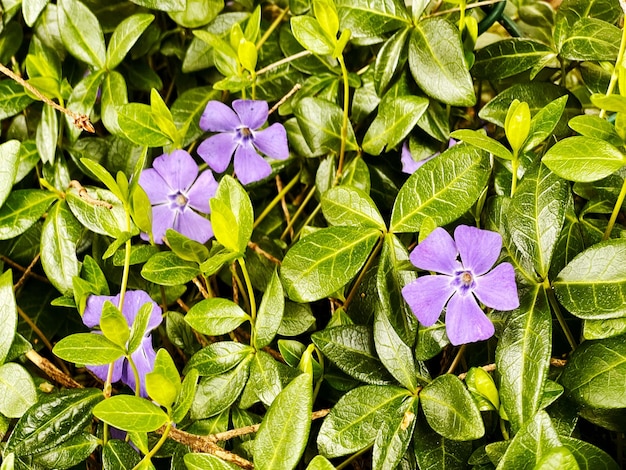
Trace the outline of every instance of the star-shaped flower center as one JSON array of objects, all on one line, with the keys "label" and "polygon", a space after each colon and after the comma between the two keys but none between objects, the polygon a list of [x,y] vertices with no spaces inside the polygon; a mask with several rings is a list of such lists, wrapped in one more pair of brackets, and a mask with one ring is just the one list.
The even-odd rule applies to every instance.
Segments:
[{"label": "star-shaped flower center", "polygon": [[248,127],[243,126],[236,129],[237,135],[238,141],[239,139],[240,144],[244,144],[254,139],[254,134],[252,130]]},{"label": "star-shaped flower center", "polygon": [[460,270],[456,271],[452,282],[454,286],[460,293],[465,294],[473,290],[475,286],[475,282],[474,277],[471,271],[467,270]]},{"label": "star-shaped flower center", "polygon": [[181,211],[183,211],[184,210],[188,203],[188,199],[182,192],[178,191],[175,193],[170,195],[169,197],[171,201],[171,206],[173,209],[177,209]]}]

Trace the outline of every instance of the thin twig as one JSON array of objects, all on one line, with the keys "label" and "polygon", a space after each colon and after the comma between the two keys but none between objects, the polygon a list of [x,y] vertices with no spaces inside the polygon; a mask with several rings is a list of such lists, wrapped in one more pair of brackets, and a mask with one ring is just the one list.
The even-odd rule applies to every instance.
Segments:
[{"label": "thin twig", "polygon": [[[467,4],[465,8],[467,10],[474,8],[491,5],[493,5],[507,0],[484,0],[475,3]],[[451,13],[460,12],[460,7],[450,9],[441,11],[422,16],[425,18],[443,15]]]},{"label": "thin twig", "polygon": [[91,133],[95,133],[95,129],[88,116],[83,114],[78,114],[56,103],[44,95],[36,88],[4,65],[0,63],[0,71],[21,85],[42,101],[56,109],[71,118],[74,126],[80,129]]},{"label": "thin twig", "polygon": [[87,202],[92,205],[102,207],[109,209],[113,209],[113,205],[109,202],[96,199],[89,195],[86,189],[82,186],[80,182],[76,180],[71,180],[68,186],[75,189],[78,191],[78,195]]},{"label": "thin twig", "polygon": [[289,92],[285,95],[268,111],[268,115],[272,114],[274,112],[286,101],[294,94],[299,90],[300,90],[302,85],[298,83],[296,83]]},{"label": "thin twig", "polygon": [[40,253],[37,254],[33,259],[29,265],[23,272],[22,276],[20,278],[13,288],[14,292],[17,292],[32,274],[32,270],[35,265],[38,261],[40,257]]},{"label": "thin twig", "polygon": [[68,388],[84,388],[81,384],[77,382],[71,377],[63,372],[59,369],[47,359],[41,356],[35,351],[32,349],[26,353],[26,357],[50,378],[59,384]]},{"label": "thin twig", "polygon": [[[567,364],[567,360],[554,358],[550,358],[550,365],[554,367],[563,367]],[[493,363],[480,367],[487,372],[494,372],[496,369],[496,364]],[[467,372],[458,375],[458,379],[465,380]]]},{"label": "thin twig", "polygon": [[281,261],[272,255],[261,248],[257,243],[250,241],[249,241],[247,246],[254,251],[269,260],[273,263],[277,265],[281,265]]},{"label": "thin twig", "polygon": [[[25,268],[4,255],[0,255],[0,260],[5,263],[11,267],[16,269],[22,272],[26,272],[27,268]],[[48,284],[50,283],[47,278],[36,273],[30,272],[29,277]]]}]

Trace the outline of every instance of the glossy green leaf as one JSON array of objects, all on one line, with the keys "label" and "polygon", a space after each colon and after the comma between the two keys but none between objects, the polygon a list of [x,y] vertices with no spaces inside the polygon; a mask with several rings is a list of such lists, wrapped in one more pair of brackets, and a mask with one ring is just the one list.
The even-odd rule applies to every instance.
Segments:
[{"label": "glossy green leaf", "polygon": [[427,423],[423,415],[418,416],[414,432],[413,444],[414,454],[420,469],[435,469],[443,467],[450,470],[463,470],[467,468],[469,458],[472,452],[472,442],[468,441],[460,441],[448,439],[433,431]]},{"label": "glossy green leaf", "polygon": [[184,456],[184,460],[187,470],[236,470],[240,468],[221,459],[211,454],[193,453],[189,453]]},{"label": "glossy green leaf", "polygon": [[133,3],[151,9],[159,10],[169,12],[174,11],[172,12],[184,11],[186,3],[185,0],[133,0]]},{"label": "glossy green leaf", "polygon": [[109,439],[102,449],[102,461],[104,470],[131,470],[139,463],[141,459],[138,453],[127,442],[115,439]]},{"label": "glossy green leaf", "polygon": [[423,220],[429,217],[439,226],[444,225],[458,218],[470,208],[479,197],[489,177],[488,154],[468,145],[456,145],[436,158],[428,162],[409,177],[398,194],[393,208],[390,231],[397,233],[419,231]]},{"label": "glossy green leaf", "polygon": [[416,378],[417,374],[413,356],[412,349],[403,342],[400,336],[396,332],[385,313],[377,313],[374,322],[374,343],[380,360],[395,379],[402,385],[411,391],[415,391],[417,386],[417,382]]},{"label": "glossy green leaf", "polygon": [[180,258],[187,261],[195,262],[199,264],[207,260],[209,256],[209,251],[206,246],[179,233],[172,229],[167,229],[165,238],[172,251]]},{"label": "glossy green leaf", "polygon": [[419,400],[416,396],[404,401],[399,409],[385,417],[374,441],[372,460],[372,468],[376,470],[392,470],[396,468],[407,451],[413,435],[418,413],[418,406]]},{"label": "glossy green leaf", "polygon": [[117,135],[121,135],[122,131],[118,122],[118,108],[128,103],[128,95],[126,82],[123,76],[118,71],[111,71],[105,75],[102,84],[101,107],[101,116],[102,122],[108,131]]},{"label": "glossy green leaf", "polygon": [[138,432],[150,432],[157,429],[166,423],[168,418],[166,413],[156,405],[144,398],[127,395],[117,395],[100,402],[94,407],[93,412],[94,416],[110,425],[122,430]]},{"label": "glossy green leaf", "polygon": [[226,174],[219,183],[215,196],[210,200],[212,225],[216,238],[223,246],[236,253],[244,254],[253,229],[254,214],[252,204],[248,195],[240,183],[230,176]]},{"label": "glossy green leaf", "polygon": [[0,364],[4,363],[6,359],[15,335],[18,321],[17,312],[17,307],[13,288],[12,271],[7,269],[0,277]]},{"label": "glossy green leaf", "polygon": [[126,343],[130,336],[130,331],[127,320],[118,308],[108,300],[104,302],[100,319],[100,328],[105,338],[114,343],[121,348],[125,350]]},{"label": "glossy green leaf", "polygon": [[594,18],[580,18],[568,32],[567,36],[561,46],[560,51],[560,55],[564,58],[570,60],[582,61],[587,60],[600,60],[615,61],[618,55],[621,33],[619,28],[604,21]]},{"label": "glossy green leaf", "polygon": [[460,440],[473,440],[482,437],[486,431],[479,411],[469,392],[457,377],[446,373],[436,378],[422,389],[419,396],[426,419],[431,427],[439,434],[449,439]]},{"label": "glossy green leaf", "polygon": [[53,201],[57,199],[56,195],[50,192],[36,189],[24,189],[11,192],[4,204],[0,209],[0,240],[10,239],[22,234],[36,222],[46,211]]},{"label": "glossy green leaf", "polygon": [[619,467],[615,461],[604,451],[587,442],[567,436],[560,435],[559,438],[563,447],[569,450],[573,455],[579,466],[580,470],[618,470]]},{"label": "glossy green leaf", "polygon": [[37,394],[34,382],[31,376],[24,367],[16,363],[8,363],[0,366],[0,413],[9,418],[19,418],[33,405],[37,402]]},{"label": "glossy green leaf", "polygon": [[579,318],[590,319],[601,319],[622,317],[626,312],[626,265],[624,261],[626,254],[626,239],[611,239],[591,246],[573,259],[559,274],[553,284],[558,299],[568,311]]},{"label": "glossy green leaf", "polygon": [[34,100],[26,92],[21,85],[11,80],[4,80],[0,82],[0,119],[5,119],[19,113],[30,105]]},{"label": "glossy green leaf", "polygon": [[55,355],[69,362],[86,365],[104,365],[115,361],[124,355],[124,349],[107,338],[103,335],[92,333],[76,333],[63,338],[54,346],[53,351]]},{"label": "glossy green leaf", "polygon": [[127,193],[123,192],[116,181],[106,168],[105,168],[99,163],[88,158],[82,158],[81,163],[94,175],[96,179],[100,181],[120,200],[123,201],[127,199]]},{"label": "glossy green leaf", "polygon": [[496,349],[496,363],[500,378],[500,400],[511,424],[513,432],[517,432],[524,424],[532,419],[539,408],[547,375],[552,347],[552,324],[551,314],[546,295],[542,287],[537,286],[522,297],[519,308],[509,317]]},{"label": "glossy green leaf", "polygon": [[293,35],[300,44],[307,50],[315,54],[324,55],[329,55],[333,54],[335,48],[336,38],[330,37],[318,20],[310,16],[294,16],[290,22]]},{"label": "glossy green leaf", "polygon": [[41,262],[45,272],[53,285],[62,293],[71,293],[73,288],[72,279],[79,274],[80,264],[76,255],[76,245],[81,235],[82,227],[72,214],[65,202],[59,202],[52,207],[48,214],[43,226],[41,240]]},{"label": "glossy green leaf", "polygon": [[622,146],[624,142],[615,129],[614,125],[613,125],[605,119],[592,115],[582,115],[580,116],[576,116],[570,120],[568,124],[573,130],[582,135],[588,137],[603,140],[616,147]]},{"label": "glossy green leaf", "polygon": [[412,33],[409,44],[409,64],[413,77],[420,87],[430,96],[444,103],[456,106],[473,106],[476,101],[472,80],[464,58],[460,36],[458,29],[447,20],[437,17],[432,17],[418,22]]},{"label": "glossy green leaf", "polygon": [[5,453],[13,452],[18,455],[26,455],[43,452],[53,449],[61,443],[81,433],[92,419],[92,408],[103,399],[102,390],[93,389],[82,389],[66,390],[42,396],[37,403],[30,408],[17,423],[6,444]]},{"label": "glossy green leaf", "polygon": [[[67,108],[79,115],[83,115],[90,116],[101,89],[101,84],[105,76],[105,71],[99,70],[85,76],[74,88],[67,102]],[[74,119],[68,115],[64,115],[71,142],[75,142],[83,131],[74,125]]]},{"label": "glossy green leaf", "polygon": [[117,120],[123,136],[135,144],[150,147],[160,147],[171,143],[170,137],[161,130],[154,118],[150,106],[138,103],[130,103],[121,106],[118,110]]},{"label": "glossy green leaf", "polygon": [[20,142],[17,140],[10,140],[0,145],[0,208],[6,200],[10,193],[17,174],[19,153],[20,149]]},{"label": "glossy green leaf", "polygon": [[388,151],[394,148],[404,140],[420,119],[428,107],[429,103],[427,98],[416,96],[401,96],[397,97],[385,97],[381,102],[378,109],[378,114],[368,129],[364,137],[362,145],[365,152],[374,155],[378,155],[386,149]]},{"label": "glossy green leaf", "polygon": [[154,15],[150,14],[136,14],[126,18],[116,26],[108,45],[106,52],[106,58],[105,62],[108,69],[113,69],[119,65],[130,50],[154,19]]},{"label": "glossy green leaf", "polygon": [[279,327],[278,334],[282,336],[296,336],[308,331],[315,325],[316,319],[309,304],[300,304],[286,300],[283,316]]},{"label": "glossy green leaf", "polygon": [[190,409],[192,405],[198,380],[199,376],[197,369],[191,369],[185,376],[181,384],[181,388],[172,411],[172,420],[175,422],[179,422],[183,420]]},{"label": "glossy green leaf", "polygon": [[[248,408],[253,404],[259,401],[268,407],[272,404],[276,397],[283,390],[283,382],[279,368],[279,363],[275,360],[267,353],[263,351],[257,351],[252,360],[250,371],[250,376],[240,402],[240,406]],[[298,370],[293,370],[297,374]]]},{"label": "glossy green leaf", "polygon": [[524,145],[525,149],[530,150],[540,144],[552,135],[554,130],[561,119],[569,96],[565,95],[551,102],[538,111],[532,118],[529,135]]},{"label": "glossy green leaf", "polygon": [[326,357],[345,373],[358,380],[371,384],[385,384],[390,382],[391,377],[380,360],[376,355],[372,332],[368,327],[361,325],[347,325],[324,329],[314,333],[310,338]]},{"label": "glossy green leaf", "polygon": [[622,152],[606,141],[595,138],[580,136],[574,136],[558,142],[546,152],[542,160],[545,165],[558,175],[568,180],[580,182],[590,182],[599,180],[617,171],[626,164],[626,157]]},{"label": "glossy green leaf", "polygon": [[159,94],[158,91],[153,88],[150,94],[150,103],[151,115],[158,127],[176,146],[179,145],[179,134],[173,119],[171,112]]},{"label": "glossy green leaf", "polygon": [[172,252],[159,252],[152,256],[146,263],[142,269],[141,274],[144,279],[157,284],[169,286],[184,284],[200,274],[198,263],[182,260],[177,255]]},{"label": "glossy green leaf", "polygon": [[405,27],[397,32],[386,41],[380,49],[376,57],[374,73],[374,84],[376,92],[380,94],[386,89],[392,80],[397,70],[407,59],[406,45],[411,31],[410,27]]},{"label": "glossy green leaf", "polygon": [[255,437],[253,454],[254,456],[255,468],[271,470],[289,470],[295,468],[306,447],[311,423],[312,401],[312,380],[310,374],[302,374],[297,377],[279,393],[268,410]]},{"label": "glossy green leaf", "polygon": [[33,465],[37,468],[51,468],[60,469],[71,468],[79,464],[87,459],[99,445],[99,441],[97,437],[92,434],[82,432],[68,439],[54,448],[42,453],[39,453],[33,456]]},{"label": "glossy green leaf", "polygon": [[95,204],[81,196],[82,192],[75,188],[72,188],[66,192],[66,200],[70,209],[79,222],[93,232],[109,236],[113,238],[119,237],[126,227],[126,214],[120,201],[110,192],[102,188],[92,187],[82,188],[90,198],[94,200],[109,203],[112,207],[107,207],[103,205]]},{"label": "glossy green leaf", "polygon": [[[306,97],[298,101],[294,109],[294,113],[306,142],[310,147],[313,152],[323,150],[336,152],[340,147],[341,140],[342,110],[338,105],[320,98]],[[346,151],[358,150],[358,146],[352,125],[348,122],[348,128],[346,142]]]},{"label": "glossy green leaf", "polygon": [[281,279],[286,292],[289,298],[298,302],[304,302],[316,300],[326,297],[338,290],[351,280],[363,266],[380,236],[380,230],[355,227],[329,227],[315,232],[299,241],[287,252],[281,267]]},{"label": "glossy green leaf", "polygon": [[176,399],[181,389],[181,380],[176,365],[166,349],[161,348],[157,352],[152,372],[146,374],[145,380],[146,390],[151,398],[159,404],[169,409]]},{"label": "glossy green leaf", "polygon": [[36,143],[38,152],[43,163],[54,163],[59,130],[59,126],[57,112],[52,106],[44,106],[42,113],[41,119],[38,124],[36,132]]},{"label": "glossy green leaf", "polygon": [[174,102],[171,107],[171,111],[174,122],[182,137],[182,145],[187,146],[194,140],[200,137],[204,131],[199,128],[199,121],[208,101],[219,98],[219,92],[207,86],[194,88],[184,91]]},{"label": "glossy green leaf", "polygon": [[97,69],[101,69],[105,67],[106,59],[105,61],[106,52],[103,33],[98,20],[94,14],[84,4],[77,0],[61,0],[58,4],[57,10],[58,14],[58,25],[61,38],[65,47],[73,56]]},{"label": "glossy green leaf", "polygon": [[381,1],[369,0],[358,0],[354,1],[346,0],[338,0],[337,5],[342,29],[348,29],[352,32],[352,37],[359,40],[363,43],[378,42],[380,37],[388,33],[409,25],[411,20],[410,16],[404,4],[398,0],[385,0]]},{"label": "glossy green leaf", "polygon": [[318,449],[323,456],[330,458],[337,457],[354,453],[373,444],[375,440],[382,423],[389,414],[396,412],[403,400],[409,396],[406,389],[393,386],[385,386],[367,385],[352,390],[343,395],[325,419],[320,429],[317,440]]},{"label": "glossy green leaf", "polygon": [[224,0],[186,0],[186,8],[182,11],[171,11],[167,14],[178,24],[187,28],[196,28],[205,25],[215,19],[224,7]]},{"label": "glossy green leaf", "polygon": [[510,150],[496,140],[488,136],[482,132],[468,129],[461,129],[451,133],[449,137],[468,143],[493,154],[496,156],[506,160],[512,160],[513,156]]},{"label": "glossy green leaf", "polygon": [[511,441],[504,455],[497,465],[497,470],[502,470],[510,468],[536,468],[535,465],[539,463],[544,456],[549,453],[555,448],[560,447],[559,437],[548,415],[545,411],[539,411],[533,418],[524,425]]},{"label": "glossy green leaf", "polygon": [[322,210],[326,219],[329,224],[339,226],[348,226],[372,228],[376,228],[380,230],[385,230],[386,226],[384,221],[379,211],[374,202],[368,194],[356,188],[348,186],[340,185],[330,189],[323,194],[322,201]]},{"label": "glossy green leaf", "polygon": [[194,305],[189,311],[185,317],[185,321],[200,333],[215,336],[229,333],[244,322],[250,320],[249,315],[244,312],[239,306],[230,300],[222,298],[209,298],[201,301]]},{"label": "glossy green leaf", "polygon": [[270,278],[260,304],[254,326],[255,335],[254,336],[254,345],[257,350],[269,345],[277,333],[280,326],[284,310],[285,302],[282,285],[276,271],[274,271]]},{"label": "glossy green leaf", "polygon": [[187,363],[185,369],[186,373],[191,369],[196,369],[201,376],[214,376],[222,374],[233,368],[243,360],[248,355],[253,352],[253,348],[247,345],[240,343],[228,341],[221,341],[210,344],[193,355]]},{"label": "glossy green leaf", "polygon": [[324,457],[320,455],[316,455],[309,463],[305,470],[335,470],[335,466],[332,465],[329,460]]},{"label": "glossy green leaf", "polygon": [[552,49],[543,43],[531,39],[519,38],[508,38],[490,44],[478,50],[472,70],[472,74],[476,77],[492,80],[502,79],[515,75],[533,68],[546,61],[550,56],[554,56]]},{"label": "glossy green leaf", "polygon": [[569,184],[550,171],[546,166],[539,164],[527,171],[511,200],[505,218],[505,224],[511,241],[520,252],[528,254],[533,261],[535,270],[542,278],[547,275],[551,262],[555,247],[565,220],[565,207],[569,190]]}]

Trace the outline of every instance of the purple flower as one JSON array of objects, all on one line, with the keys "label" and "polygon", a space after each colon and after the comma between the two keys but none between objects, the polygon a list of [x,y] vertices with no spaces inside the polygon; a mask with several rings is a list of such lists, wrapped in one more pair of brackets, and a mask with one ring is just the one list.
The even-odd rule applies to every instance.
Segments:
[{"label": "purple flower", "polygon": [[[462,225],[455,228],[454,239],[442,228],[437,228],[410,253],[410,261],[420,269],[437,272],[443,274],[422,276],[405,286],[402,291],[403,297],[420,322],[425,326],[431,326],[437,321],[446,304],[446,331],[451,344],[458,345],[487,339],[494,334],[494,326],[481,309],[476,299],[486,306],[499,310],[511,310],[520,306],[513,267],[510,263],[502,263],[491,269],[499,256],[502,244],[502,238],[498,233]],[[460,261],[456,258],[460,255]]]},{"label": "purple flower", "polygon": [[[407,138],[404,143],[401,150],[401,156],[402,172],[409,174],[412,174],[424,164],[440,154],[442,152],[436,152],[427,157],[417,161],[413,157],[409,148],[409,142]],[[456,145],[457,141],[451,138],[448,143],[448,148],[450,148],[455,145]]]},{"label": "purple flower", "polygon": [[244,100],[235,100],[232,104],[234,111],[224,104],[218,101],[209,101],[200,119],[200,128],[204,130],[218,133],[203,141],[198,147],[197,152],[215,172],[222,173],[227,169],[234,152],[234,171],[242,185],[261,180],[271,174],[271,166],[258,152],[262,153],[273,159],[284,160],[289,157],[289,152],[285,128],[278,122],[262,130],[258,130],[264,125],[268,118],[268,105],[266,101]]},{"label": "purple flower", "polygon": [[[217,188],[217,183],[211,171],[204,171],[198,178],[198,166],[190,155],[185,150],[176,150],[169,154],[164,154],[156,158],[153,163],[153,168],[142,171],[139,183],[146,192],[153,206],[153,235],[155,243],[161,244],[167,229],[171,228],[193,240],[204,243],[214,235],[210,221],[193,210],[206,214],[210,213],[209,199],[213,197]],[[142,238],[148,240],[147,234],[142,234]]]},{"label": "purple flower", "polygon": [[[150,297],[145,291],[126,291],[122,312],[130,328],[131,327],[140,308],[146,303],[151,303],[153,307],[146,330],[143,334],[143,339],[138,349],[130,355],[137,369],[140,378],[144,379],[145,375],[153,370],[156,354],[153,348],[150,332],[162,322],[161,309]],[[93,295],[89,296],[82,319],[83,323],[89,328],[93,328],[99,325],[104,303],[109,301],[118,307],[120,295],[112,296],[105,296]],[[123,357],[114,362],[112,382],[121,381],[136,391],[135,376],[128,360]],[[106,381],[109,365],[87,366],[87,368],[103,381]],[[143,380],[140,384],[141,396],[148,397]],[[98,331],[93,334],[100,334]]]}]

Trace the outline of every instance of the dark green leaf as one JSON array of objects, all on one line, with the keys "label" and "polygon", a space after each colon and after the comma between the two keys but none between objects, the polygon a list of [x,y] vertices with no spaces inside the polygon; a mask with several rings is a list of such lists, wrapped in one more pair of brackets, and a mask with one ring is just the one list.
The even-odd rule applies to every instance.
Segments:
[{"label": "dark green leaf", "polygon": [[587,442],[567,436],[560,435],[559,438],[564,448],[568,449],[573,455],[579,466],[580,470],[618,470],[620,466],[604,451]]},{"label": "dark green leaf", "polygon": [[284,313],[278,330],[278,334],[284,336],[297,336],[307,331],[316,324],[316,319],[313,315],[309,304],[300,304],[286,300]]},{"label": "dark green leaf", "polygon": [[[100,91],[100,87],[105,75],[104,71],[100,70],[89,74],[82,79],[73,89],[67,103],[67,108],[79,115],[84,115],[88,116],[92,113],[93,107],[98,97]],[[67,131],[70,135],[70,140],[74,143],[83,130],[74,125],[74,118],[65,114],[65,118],[67,125]]]},{"label": "dark green leaf", "polygon": [[133,449],[129,443],[115,439],[110,439],[103,448],[102,455],[103,470],[131,470],[139,463],[141,459],[137,452]]},{"label": "dark green leaf", "polygon": [[22,234],[36,222],[46,211],[51,204],[57,197],[54,193],[46,191],[34,189],[24,189],[11,192],[4,204],[0,209],[0,240],[10,239]]},{"label": "dark green leaf", "polygon": [[387,317],[386,313],[376,313],[374,324],[374,343],[380,360],[399,383],[414,393],[418,384],[416,378],[417,374],[413,357],[412,349],[407,346],[395,330]]},{"label": "dark green leaf", "polygon": [[192,369],[196,369],[201,376],[214,376],[222,374],[233,368],[238,364],[248,355],[254,351],[250,346],[235,342],[227,341],[214,342],[193,355],[185,366],[185,373]]},{"label": "dark green leaf", "polygon": [[171,107],[171,111],[174,122],[182,137],[181,145],[186,146],[199,137],[205,132],[199,128],[199,121],[208,101],[219,98],[218,92],[210,87],[193,88],[184,92],[176,99]]},{"label": "dark green leaf", "polygon": [[459,441],[448,439],[438,434],[429,427],[423,415],[418,417],[416,426],[414,432],[413,442],[414,454],[420,470],[437,470],[443,467],[447,470],[465,470],[467,467],[468,459],[472,452],[472,443],[468,441]]},{"label": "dark green leaf", "polygon": [[200,333],[215,336],[229,333],[240,325],[245,321],[250,320],[249,315],[244,312],[237,304],[227,299],[215,297],[203,300],[194,305],[189,311],[185,317],[185,321]]},{"label": "dark green leaf", "polygon": [[381,94],[387,87],[391,81],[397,69],[406,62],[407,58],[406,49],[406,44],[411,31],[410,27],[405,27],[396,33],[383,44],[376,57],[374,76],[374,85],[377,92]]},{"label": "dark green leaf", "polygon": [[93,414],[99,419],[121,430],[137,432],[150,432],[156,430],[167,422],[168,418],[167,414],[155,404],[144,398],[127,395],[117,395],[100,402],[94,407]]},{"label": "dark green leaf", "polygon": [[330,225],[375,228],[382,230],[386,229],[385,223],[375,204],[369,195],[362,191],[353,187],[341,185],[333,187],[324,193],[322,199],[322,210],[326,219]]},{"label": "dark green leaf", "polygon": [[254,345],[257,350],[269,345],[274,338],[280,326],[284,310],[285,302],[283,290],[280,280],[276,271],[274,271],[270,278],[260,304],[254,326]]},{"label": "dark green leaf", "polygon": [[530,39],[514,38],[510,38],[492,43],[478,50],[472,70],[473,75],[479,78],[485,78],[490,80],[507,78],[535,67],[543,62],[548,58],[555,55],[551,48],[544,44]]},{"label": "dark green leaf", "polygon": [[103,33],[97,18],[84,4],[77,0],[60,0],[57,8],[58,16],[58,26],[62,41],[66,49],[77,58],[98,69],[105,69],[105,57],[106,53]]},{"label": "dark green leaf", "polygon": [[97,437],[89,433],[83,432],[72,437],[54,448],[42,453],[37,454],[33,456],[33,466],[36,468],[42,468],[67,469],[75,466],[86,460],[99,445],[99,441]]},{"label": "dark green leaf", "polygon": [[146,280],[162,285],[169,286],[184,284],[200,274],[198,263],[182,260],[177,255],[172,252],[158,252],[148,260],[142,269],[141,274]]},{"label": "dark green leaf", "polygon": [[28,95],[20,84],[11,80],[3,80],[0,84],[0,120],[13,116],[28,107],[34,100]]}]

